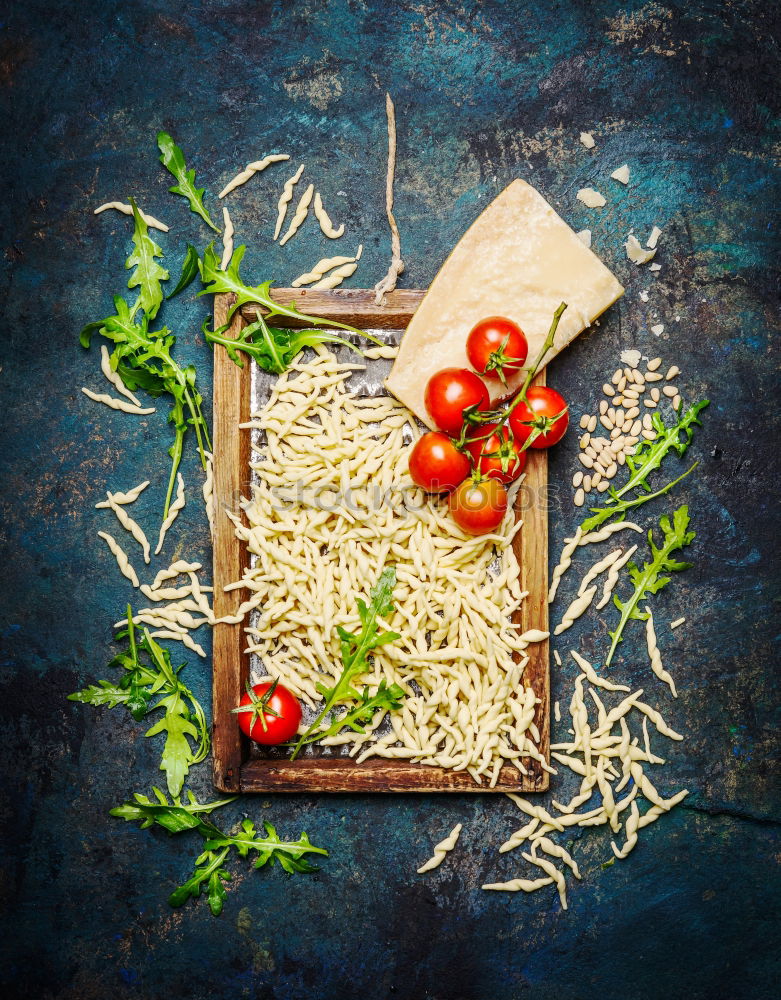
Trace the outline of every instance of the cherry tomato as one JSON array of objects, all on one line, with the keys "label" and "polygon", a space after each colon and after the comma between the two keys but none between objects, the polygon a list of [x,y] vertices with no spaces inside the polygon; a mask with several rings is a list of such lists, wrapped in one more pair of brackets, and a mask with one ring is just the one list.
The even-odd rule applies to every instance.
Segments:
[{"label": "cherry tomato", "polygon": [[519,326],[511,320],[503,317],[489,317],[476,324],[469,334],[466,343],[466,351],[470,363],[477,372],[486,377],[504,379],[505,375],[515,373],[524,367],[528,352],[528,343],[525,335]]},{"label": "cherry tomato", "polygon": [[239,725],[243,733],[258,744],[272,746],[289,741],[295,736],[302,718],[302,713],[299,701],[285,686],[275,682],[263,682],[247,688],[247,692],[242,696],[238,709],[233,710],[238,716]]},{"label": "cherry tomato", "polygon": [[412,450],[409,461],[410,476],[417,485],[430,492],[442,492],[452,490],[468,476],[470,471],[470,462],[467,456],[457,448],[451,438],[439,432],[428,432],[417,441]]},{"label": "cherry tomato", "polygon": [[449,501],[450,510],[454,520],[464,532],[474,535],[486,534],[495,530],[501,523],[506,512],[508,504],[508,496],[505,488],[497,479],[492,478],[476,481],[471,478],[461,484],[451,495]]},{"label": "cherry tomato", "polygon": [[519,403],[510,414],[509,422],[513,435],[519,443],[525,442],[535,428],[542,431],[531,444],[531,448],[544,449],[560,441],[566,431],[568,424],[567,404],[562,396],[555,390],[546,386],[533,386],[528,389],[525,402]]},{"label": "cherry tomato", "polygon": [[467,369],[449,368],[437,373],[429,379],[425,389],[424,400],[427,411],[438,428],[454,437],[459,437],[462,428],[464,410],[471,407],[481,410],[487,409],[489,405],[489,392],[479,377]]},{"label": "cherry tomato", "polygon": [[526,451],[519,451],[519,446],[506,426],[502,427],[490,423],[476,426],[470,433],[467,440],[467,448],[471,455],[475,466],[482,476],[494,478],[505,484],[514,481],[523,471],[526,464]]}]

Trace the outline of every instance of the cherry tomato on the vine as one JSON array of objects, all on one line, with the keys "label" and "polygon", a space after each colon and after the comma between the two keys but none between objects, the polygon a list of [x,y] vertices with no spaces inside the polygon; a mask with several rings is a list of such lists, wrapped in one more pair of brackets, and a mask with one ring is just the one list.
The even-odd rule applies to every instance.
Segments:
[{"label": "cherry tomato on the vine", "polygon": [[415,444],[410,454],[409,469],[411,477],[417,485],[430,492],[439,492],[450,491],[460,484],[470,473],[470,462],[468,457],[458,449],[452,439],[440,432],[426,432]]},{"label": "cherry tomato on the vine", "polygon": [[247,692],[242,696],[238,708],[233,710],[238,716],[239,725],[243,733],[256,743],[271,746],[290,741],[296,733],[302,718],[301,706],[298,700],[286,687],[274,681],[247,686]]},{"label": "cherry tomato on the vine", "polygon": [[526,400],[519,403],[512,411],[509,418],[510,428],[517,441],[522,444],[528,439],[536,428],[542,432],[531,442],[530,447],[537,449],[543,449],[559,442],[566,431],[568,424],[568,416],[567,405],[563,397],[556,390],[546,386],[532,386],[527,391]]},{"label": "cherry tomato on the vine", "polygon": [[454,437],[460,436],[464,420],[464,410],[473,407],[481,411],[489,406],[489,394],[487,388],[478,376],[467,369],[447,368],[430,377],[425,389],[424,400],[427,412],[438,428]]},{"label": "cherry tomato on the vine", "polygon": [[472,457],[475,467],[482,476],[494,478],[505,484],[510,483],[522,473],[526,464],[526,451],[519,451],[520,445],[515,440],[507,426],[499,427],[495,422],[475,426],[467,438],[467,448]]},{"label": "cherry tomato on the vine", "polygon": [[462,483],[450,496],[449,501],[450,510],[454,520],[461,529],[468,534],[479,535],[492,532],[501,524],[508,507],[508,496],[505,487],[496,479],[492,478],[475,481],[472,477]]},{"label": "cherry tomato on the vine", "polygon": [[466,350],[469,361],[478,373],[486,377],[501,379],[522,369],[527,359],[528,347],[526,336],[518,325],[510,319],[494,316],[482,320],[474,326],[467,338]]}]

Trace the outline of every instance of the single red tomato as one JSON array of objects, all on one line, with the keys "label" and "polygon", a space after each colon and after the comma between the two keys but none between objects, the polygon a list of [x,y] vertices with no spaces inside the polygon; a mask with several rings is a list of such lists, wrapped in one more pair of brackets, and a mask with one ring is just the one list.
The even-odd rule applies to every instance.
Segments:
[{"label": "single red tomato", "polygon": [[430,377],[425,389],[424,400],[427,412],[438,428],[454,437],[459,437],[464,421],[464,410],[471,408],[478,410],[488,409],[489,403],[489,394],[487,388],[478,376],[467,369],[447,368]]},{"label": "single red tomato", "polygon": [[522,369],[527,359],[528,349],[527,339],[521,328],[510,319],[494,316],[482,320],[474,326],[467,338],[466,351],[470,363],[478,373],[489,378],[498,378],[504,382],[506,375],[513,374]]},{"label": "single red tomato", "polygon": [[415,444],[410,454],[409,469],[411,477],[417,485],[430,492],[442,492],[452,490],[468,476],[470,471],[470,462],[468,457],[458,449],[451,438],[439,432],[427,432]]},{"label": "single red tomato", "polygon": [[566,431],[568,424],[568,407],[563,397],[556,390],[546,386],[533,386],[528,389],[525,402],[520,402],[512,411],[509,418],[510,427],[514,436],[519,443],[523,444],[535,429],[542,431],[529,446],[536,449],[543,449],[559,442]]},{"label": "single red tomato", "polygon": [[295,735],[301,722],[302,714],[299,701],[288,689],[275,680],[271,682],[264,682],[251,686],[247,683],[247,689],[240,701],[239,707],[232,711],[238,715],[238,720],[241,731],[256,743],[271,746],[290,741]]},{"label": "single red tomato", "polygon": [[519,446],[506,425],[502,427],[494,423],[474,426],[467,439],[467,448],[472,457],[475,468],[484,476],[494,478],[505,484],[510,483],[522,473],[526,464],[526,451],[520,451]]},{"label": "single red tomato", "polygon": [[495,478],[484,479],[476,481],[471,478],[465,481],[450,495],[449,504],[451,513],[456,523],[464,532],[474,535],[480,535],[492,532],[501,524],[508,507],[508,495],[504,486]]}]

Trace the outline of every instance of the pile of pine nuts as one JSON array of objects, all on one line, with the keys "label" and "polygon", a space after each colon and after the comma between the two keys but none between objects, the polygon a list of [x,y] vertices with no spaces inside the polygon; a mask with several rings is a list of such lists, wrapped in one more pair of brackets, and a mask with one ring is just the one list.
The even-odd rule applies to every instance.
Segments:
[{"label": "pile of pine nuts", "polygon": [[[583,469],[574,474],[572,484],[575,489],[574,505],[583,506],[587,494],[594,490],[601,493],[607,490],[611,480],[642,438],[651,440],[656,437],[650,412],[667,398],[676,411],[682,401],[678,389],[671,381],[680,374],[680,369],[673,364],[664,376],[659,370],[663,361],[657,357],[648,361],[644,372],[632,367],[619,367],[608,382],[602,387],[605,398],[599,403],[599,415],[584,414],[580,420],[580,427],[583,432],[579,442],[581,452],[578,457]],[[594,436],[599,424],[609,436]],[[661,388],[653,383],[666,382]]]}]

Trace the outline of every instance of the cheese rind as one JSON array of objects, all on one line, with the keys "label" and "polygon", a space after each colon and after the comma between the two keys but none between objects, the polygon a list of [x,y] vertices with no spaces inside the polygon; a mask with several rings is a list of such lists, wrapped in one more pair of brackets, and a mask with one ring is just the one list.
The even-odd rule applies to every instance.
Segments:
[{"label": "cheese rind", "polygon": [[[428,426],[433,426],[424,406],[424,389],[431,375],[447,367],[469,367],[465,344],[470,330],[480,320],[489,316],[505,316],[520,324],[529,343],[528,360],[532,364],[543,344],[556,309],[563,300],[568,306],[559,323],[553,348],[546,357],[546,364],[624,293],[621,284],[536,190],[523,180],[515,180],[484,210],[456,246],[433,281],[405,333],[386,388]],[[487,383],[493,400],[508,394],[497,379]],[[507,381],[511,391],[522,383],[524,372]]]}]

